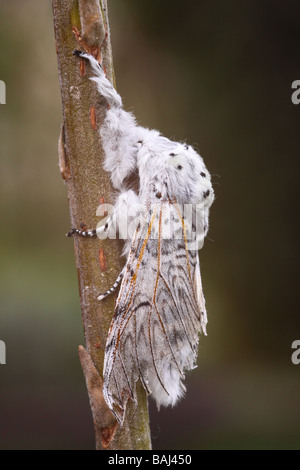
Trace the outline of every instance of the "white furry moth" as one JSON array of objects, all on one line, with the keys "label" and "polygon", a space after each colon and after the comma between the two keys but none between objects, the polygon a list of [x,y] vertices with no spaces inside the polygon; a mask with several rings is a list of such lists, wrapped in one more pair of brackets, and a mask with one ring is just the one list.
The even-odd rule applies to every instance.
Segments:
[{"label": "white furry moth", "polygon": [[[105,153],[104,169],[110,173],[112,185],[120,191],[113,210],[106,223],[95,230],[71,230],[68,235],[98,236],[114,227],[119,229],[121,224],[135,224],[132,234],[125,242],[124,253],[128,257],[125,266],[114,285],[104,294],[99,296],[99,301],[115,290],[121,281],[121,285],[107,340],[104,363],[104,397],[119,423],[123,424],[128,398],[136,401],[136,382],[140,379],[147,393],[152,394],[158,405],[174,405],[186,390],[183,384],[184,373],[194,367],[197,356],[199,334],[202,330],[206,334],[206,311],[201,282],[198,250],[208,230],[209,209],[214,199],[210,176],[200,155],[190,146],[184,143],[176,143],[164,137],[157,131],[138,126],[133,116],[122,108],[121,98],[106,77],[99,63],[91,55],[75,50],[76,55],[89,61],[95,74],[91,79],[96,83],[99,93],[107,100],[108,108],[100,133]],[[139,182],[137,189],[130,189],[129,182],[134,174]]]}]

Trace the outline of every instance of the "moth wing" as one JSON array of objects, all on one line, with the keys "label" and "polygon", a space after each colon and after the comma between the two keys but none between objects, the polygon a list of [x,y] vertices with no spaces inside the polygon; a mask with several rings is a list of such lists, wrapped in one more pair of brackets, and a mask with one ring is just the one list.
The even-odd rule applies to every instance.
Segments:
[{"label": "moth wing", "polygon": [[[129,398],[136,402],[136,383],[139,378],[148,394],[152,393],[158,404],[174,404],[185,390],[181,381],[184,376],[184,371],[193,368],[198,348],[198,338],[201,327],[201,311],[195,284],[198,259],[197,251],[188,250],[183,219],[177,205],[169,202],[157,204],[152,212],[148,207],[144,214],[144,220],[139,225],[135,233],[126,265],[126,270],[121,286],[108,336],[104,364],[104,398],[116,416],[119,422],[123,423],[127,402]],[[167,220],[172,223],[176,219],[181,227],[181,236],[167,238],[163,237]]]},{"label": "moth wing", "polygon": [[199,258],[197,255],[197,264],[195,268],[194,279],[194,281],[196,296],[199,306],[201,314],[201,329],[206,336],[207,314],[205,303],[205,300],[203,292],[201,275]]}]

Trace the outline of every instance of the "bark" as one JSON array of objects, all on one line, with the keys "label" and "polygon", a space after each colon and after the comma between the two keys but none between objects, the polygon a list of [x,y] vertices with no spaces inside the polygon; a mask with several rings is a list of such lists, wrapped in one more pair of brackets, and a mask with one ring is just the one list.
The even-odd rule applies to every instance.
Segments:
[{"label": "bark", "polygon": [[[89,78],[91,70],[85,62],[72,55],[73,50],[78,48],[89,52],[102,61],[108,78],[114,82],[112,55],[108,22],[106,0],[52,0],[56,44],[62,100],[63,120],[59,142],[59,155],[61,173],[67,186],[71,220],[71,226],[79,228],[81,223],[89,228],[95,228],[99,220],[96,216],[96,210],[100,203],[113,203],[113,193],[108,174],[101,169],[104,156],[99,135],[99,131],[106,109],[106,102],[102,100]],[[84,373],[90,401],[95,431],[96,449],[151,449],[147,398],[142,386],[138,382],[138,407],[129,401],[125,424],[120,427],[104,401],[102,391],[102,371],[107,333],[114,309],[115,297],[111,295],[100,303],[97,299],[97,295],[112,286],[123,265],[120,255],[122,246],[118,240],[81,239],[75,237],[74,244],[86,348],[79,346],[79,354]]]}]

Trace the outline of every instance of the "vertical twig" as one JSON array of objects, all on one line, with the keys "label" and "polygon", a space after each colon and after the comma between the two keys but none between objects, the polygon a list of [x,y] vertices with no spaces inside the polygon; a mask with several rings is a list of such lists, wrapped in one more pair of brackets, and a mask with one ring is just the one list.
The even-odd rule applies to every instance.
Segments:
[{"label": "vertical twig", "polygon": [[[108,78],[114,82],[111,46],[107,13],[107,0],[52,0],[56,42],[63,111],[63,123],[59,144],[60,168],[67,186],[72,226],[78,226],[82,223],[89,227],[95,227],[97,223],[96,210],[99,204],[104,202],[112,203],[112,191],[108,174],[102,170],[103,152],[99,136],[99,131],[106,109],[105,101],[100,99],[95,88],[88,79],[90,72],[87,65],[72,55],[72,51],[77,48],[80,41],[83,50],[87,50],[99,59],[101,57]],[[97,295],[113,284],[122,267],[120,259],[121,247],[118,240],[75,239],[74,243],[86,347],[79,346],[79,354],[86,381],[94,423],[97,449],[151,449],[147,399],[140,382],[137,387],[139,407],[135,408],[133,403],[128,403],[127,418],[123,426],[119,427],[103,399],[102,388],[102,369],[107,333],[114,308],[114,298],[108,298],[101,302],[97,301]]]}]

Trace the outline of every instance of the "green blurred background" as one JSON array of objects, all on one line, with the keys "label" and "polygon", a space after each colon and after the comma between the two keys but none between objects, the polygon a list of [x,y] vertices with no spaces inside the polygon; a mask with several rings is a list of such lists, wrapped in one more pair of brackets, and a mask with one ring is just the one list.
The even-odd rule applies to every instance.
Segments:
[{"label": "green blurred background", "polygon": [[[291,83],[300,78],[299,43],[300,1],[176,0],[169,1],[109,0],[109,12],[117,84],[127,109],[135,112],[139,122],[177,140],[186,140],[198,148],[213,176],[216,198],[212,209],[210,231],[200,257],[209,318],[208,337],[201,339],[198,366],[187,378],[187,396],[173,409],[157,411],[150,399],[151,430],[154,449],[225,449],[300,448],[300,367],[291,363],[291,343],[300,337],[299,299],[298,199],[299,195],[299,139],[300,107],[291,103]],[[84,343],[72,241],[64,236],[70,225],[66,190],[58,169],[57,143],[62,115],[50,0],[0,0],[0,79],[6,82],[8,104],[0,106],[0,189],[1,199],[0,340],[6,341],[7,365],[0,365],[0,449],[94,449],[93,427],[85,385],[77,354],[77,346]]]}]

